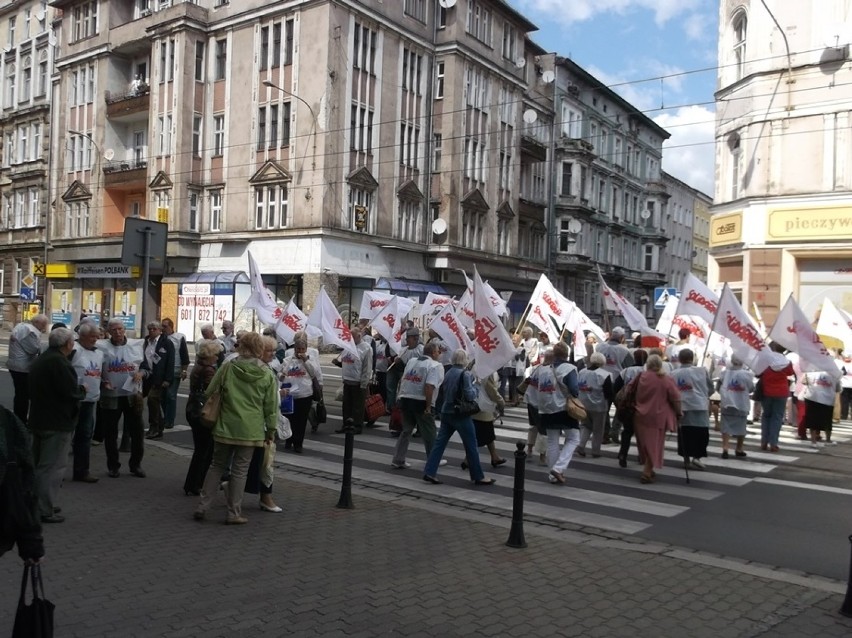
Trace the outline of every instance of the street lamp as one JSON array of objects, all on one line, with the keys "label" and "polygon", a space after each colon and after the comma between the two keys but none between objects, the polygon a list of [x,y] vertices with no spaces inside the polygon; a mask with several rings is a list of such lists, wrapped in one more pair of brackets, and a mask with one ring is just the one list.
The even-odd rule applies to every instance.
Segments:
[{"label": "street lamp", "polygon": [[302,98],[292,92],[288,91],[269,80],[265,80],[261,83],[267,87],[275,89],[298,100],[307,107],[312,117],[313,121],[311,133],[313,135],[312,156],[312,170],[315,170],[316,148],[316,141],[317,119],[313,110],[309,103]]}]

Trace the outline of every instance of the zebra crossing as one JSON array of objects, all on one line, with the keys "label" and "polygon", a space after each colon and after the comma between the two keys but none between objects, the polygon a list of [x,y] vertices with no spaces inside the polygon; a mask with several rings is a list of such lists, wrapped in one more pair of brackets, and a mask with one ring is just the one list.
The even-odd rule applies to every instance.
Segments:
[{"label": "zebra crossing", "polygon": [[[601,458],[574,456],[566,473],[567,485],[552,485],[547,480],[548,468],[540,464],[536,453],[526,459],[525,517],[598,529],[626,535],[637,534],[658,523],[686,514],[696,503],[719,498],[728,491],[766,477],[780,465],[794,463],[803,455],[815,453],[809,442],[799,441],[790,425],[783,428],[779,453],[764,452],[759,449],[759,426],[750,427],[746,443],[747,458],[721,459],[721,436],[712,430],[705,471],[690,470],[690,483],[686,484],[682,461],[676,452],[676,439],[672,434],[666,442],[665,467],[658,471],[658,482],[643,485],[638,481],[641,470],[632,447],[627,469],[617,467],[617,446],[603,446]],[[439,470],[440,485],[431,485],[422,480],[425,452],[418,438],[411,441],[408,458],[411,467],[404,470],[392,469],[390,464],[397,439],[390,436],[385,419],[355,438],[353,472],[355,482],[383,487],[391,486],[414,498],[434,498],[469,506],[482,506],[511,515],[515,442],[526,441],[526,411],[522,408],[510,408],[495,427],[498,453],[509,462],[493,470],[483,453],[483,467],[487,475],[497,479],[497,485],[479,488],[470,482],[468,472],[459,468],[465,452],[457,436],[452,439],[444,457],[449,462]],[[280,451],[276,458],[286,475],[287,469],[315,471],[339,476],[342,470],[344,435],[331,433],[340,426],[339,410],[331,402],[328,422],[315,434],[306,437],[303,455]],[[841,444],[852,439],[852,424],[835,426],[832,438]]]}]

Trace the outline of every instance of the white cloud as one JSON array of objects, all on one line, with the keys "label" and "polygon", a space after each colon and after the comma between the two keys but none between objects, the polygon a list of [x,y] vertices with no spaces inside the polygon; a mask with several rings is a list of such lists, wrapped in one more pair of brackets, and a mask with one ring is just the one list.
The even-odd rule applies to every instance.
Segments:
[{"label": "white cloud", "polygon": [[671,133],[670,139],[663,145],[663,169],[689,185],[713,197],[714,193],[715,159],[714,147],[715,115],[713,111],[703,106],[694,105],[679,108],[671,112],[664,113],[654,118],[655,122]]},{"label": "white cloud", "polygon": [[561,21],[567,23],[577,22],[590,19],[599,14],[608,13],[615,13],[622,14],[635,9],[654,11],[656,25],[662,26],[670,19],[682,13],[689,13],[698,6],[700,0],[519,0],[522,9],[548,14]]},{"label": "white cloud", "polygon": [[707,14],[701,13],[694,13],[689,15],[684,19],[683,24],[684,32],[690,40],[697,41],[715,40],[716,36],[716,28],[715,18]]},{"label": "white cloud", "polygon": [[[593,65],[587,66],[586,70],[642,112],[650,112],[650,116],[663,105],[672,103],[675,96],[682,97],[684,89],[684,78],[681,68],[650,58],[637,58],[632,61],[630,66],[615,73],[609,73]],[[664,77],[661,95],[660,77]]]}]

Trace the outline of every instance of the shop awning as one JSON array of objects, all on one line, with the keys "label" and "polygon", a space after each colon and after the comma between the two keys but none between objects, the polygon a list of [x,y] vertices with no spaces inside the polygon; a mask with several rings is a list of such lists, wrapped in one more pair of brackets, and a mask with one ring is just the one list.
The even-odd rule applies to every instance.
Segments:
[{"label": "shop awning", "polygon": [[446,291],[439,283],[425,281],[380,277],[374,286],[374,290],[388,290],[391,294],[422,293],[427,293],[431,292],[436,294],[447,295]]},{"label": "shop awning", "polygon": [[224,284],[243,283],[249,283],[249,278],[243,271],[215,271],[213,272],[207,272],[193,273],[181,279],[179,283],[220,283]]}]

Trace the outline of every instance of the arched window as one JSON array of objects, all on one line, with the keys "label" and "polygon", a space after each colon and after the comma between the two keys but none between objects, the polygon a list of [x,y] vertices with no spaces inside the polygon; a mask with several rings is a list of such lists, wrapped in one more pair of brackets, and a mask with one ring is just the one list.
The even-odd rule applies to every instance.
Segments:
[{"label": "arched window", "polygon": [[747,33],[747,17],[745,11],[741,10],[734,15],[732,22],[733,32],[733,59],[735,71],[735,80],[740,80],[745,74],[746,47]]},{"label": "arched window", "polygon": [[742,178],[742,161],[743,155],[740,136],[737,134],[732,134],[728,139],[731,186],[731,200],[737,199],[740,195],[740,182]]}]

